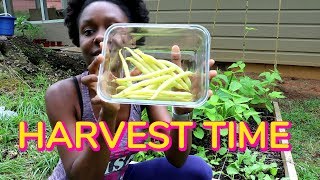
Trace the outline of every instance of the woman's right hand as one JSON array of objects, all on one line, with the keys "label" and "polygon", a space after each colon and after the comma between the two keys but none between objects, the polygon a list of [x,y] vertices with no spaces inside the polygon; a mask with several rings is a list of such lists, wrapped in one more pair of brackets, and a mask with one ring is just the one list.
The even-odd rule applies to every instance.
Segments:
[{"label": "woman's right hand", "polygon": [[91,100],[92,104],[95,105],[101,106],[100,117],[104,120],[111,119],[109,118],[115,119],[120,108],[120,104],[103,102],[97,94],[97,89],[98,73],[99,67],[102,62],[103,62],[104,58],[102,54],[101,54],[96,57],[88,67],[89,74],[81,79],[82,83],[88,87],[90,92],[91,92],[95,95],[94,96]]}]

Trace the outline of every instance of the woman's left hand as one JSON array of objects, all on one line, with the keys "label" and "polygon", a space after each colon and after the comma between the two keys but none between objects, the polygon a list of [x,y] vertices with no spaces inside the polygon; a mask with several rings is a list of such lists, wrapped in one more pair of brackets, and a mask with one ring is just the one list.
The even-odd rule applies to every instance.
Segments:
[{"label": "woman's left hand", "polygon": [[[172,53],[171,57],[173,62],[179,66],[181,67],[181,57],[180,48],[176,45],[175,44],[172,48]],[[174,108],[175,112],[178,114],[185,114],[190,112],[193,111],[193,108],[175,107]],[[215,70],[210,70],[209,73],[209,82],[211,82],[211,79],[215,77],[217,75],[217,71]],[[210,58],[209,63],[210,69],[214,64],[215,62],[212,58],[211,60]],[[213,94],[211,90],[209,90],[208,93],[209,99],[212,94]]]}]

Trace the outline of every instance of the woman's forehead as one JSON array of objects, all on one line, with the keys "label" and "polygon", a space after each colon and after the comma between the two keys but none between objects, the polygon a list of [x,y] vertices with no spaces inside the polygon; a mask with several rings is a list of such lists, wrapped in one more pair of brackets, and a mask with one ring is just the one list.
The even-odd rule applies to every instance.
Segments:
[{"label": "woman's forehead", "polygon": [[109,18],[111,22],[112,21],[118,21],[120,22],[128,20],[125,14],[118,5],[115,4],[107,1],[97,1],[92,3],[90,3],[87,7],[86,6],[82,12],[80,17],[79,18],[79,24],[84,23],[82,22],[91,21],[97,19],[97,20],[101,18]]}]

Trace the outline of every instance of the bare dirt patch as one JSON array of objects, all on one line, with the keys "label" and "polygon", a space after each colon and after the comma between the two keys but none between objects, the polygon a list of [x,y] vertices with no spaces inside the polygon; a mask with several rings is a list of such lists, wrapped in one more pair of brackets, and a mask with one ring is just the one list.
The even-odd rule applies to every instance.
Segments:
[{"label": "bare dirt patch", "polygon": [[[278,82],[278,90],[279,90],[283,92],[287,99],[303,99],[316,98],[320,98],[320,80],[310,79],[306,79],[290,77],[284,77],[282,82]],[[258,74],[254,73],[249,73],[245,74],[253,78],[258,78]]]}]

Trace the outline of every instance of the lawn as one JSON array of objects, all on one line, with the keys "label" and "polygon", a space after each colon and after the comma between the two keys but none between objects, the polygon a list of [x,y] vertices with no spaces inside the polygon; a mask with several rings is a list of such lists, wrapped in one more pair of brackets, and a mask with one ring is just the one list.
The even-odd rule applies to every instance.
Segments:
[{"label": "lawn", "polygon": [[282,112],[282,116],[284,120],[288,120],[292,122],[292,127],[290,131],[291,135],[292,153],[294,160],[296,169],[298,173],[299,178],[308,180],[315,179],[320,179],[320,127],[320,98],[315,99],[295,100],[284,100],[280,101],[281,108]]},{"label": "lawn", "polygon": [[44,179],[53,169],[58,159],[58,155],[56,151],[50,152],[40,152],[36,151],[35,143],[30,143],[27,152],[20,152],[18,149],[18,125],[21,120],[25,121],[28,123],[30,131],[34,131],[38,121],[43,120],[47,123],[47,135],[51,129],[46,116],[44,102],[44,96],[45,90],[48,86],[48,80],[42,75],[35,77],[33,82],[28,85],[25,84],[16,77],[5,74],[0,74],[1,84],[3,84],[5,80],[8,84],[15,83],[15,87],[4,93],[2,91],[6,88],[0,85],[0,106],[5,106],[6,108],[17,112],[18,116],[10,118],[0,117],[0,151],[1,155],[0,160],[0,179]]},{"label": "lawn", "polygon": [[[23,120],[28,122],[30,131],[34,130],[37,122],[43,119],[47,124],[47,135],[51,130],[45,113],[44,100],[44,92],[51,82],[43,75],[38,75],[32,82],[27,85],[21,81],[18,77],[6,74],[0,73],[0,106],[3,106],[18,113],[18,116],[10,118],[0,117],[0,179],[44,179],[50,174],[58,160],[58,156],[56,151],[50,152],[36,152],[35,143],[29,143],[29,149],[25,152],[18,151],[18,123]],[[320,142],[320,133],[319,129],[320,125],[320,98],[316,99],[309,99],[299,100],[285,99],[280,101],[280,106],[282,113],[283,119],[292,121],[292,127],[290,131],[292,136],[290,142],[293,147],[292,153],[300,179],[305,179],[307,180],[320,178]],[[3,86],[4,84],[12,86]]]}]

